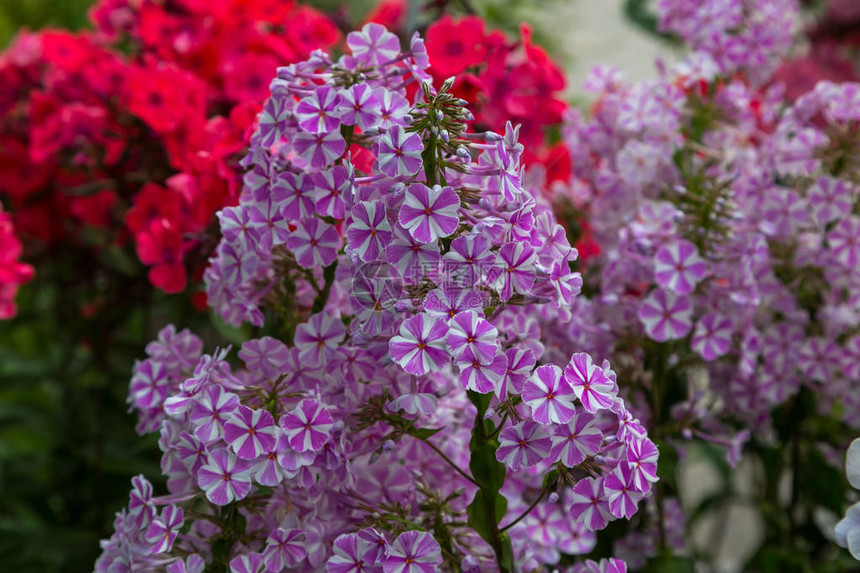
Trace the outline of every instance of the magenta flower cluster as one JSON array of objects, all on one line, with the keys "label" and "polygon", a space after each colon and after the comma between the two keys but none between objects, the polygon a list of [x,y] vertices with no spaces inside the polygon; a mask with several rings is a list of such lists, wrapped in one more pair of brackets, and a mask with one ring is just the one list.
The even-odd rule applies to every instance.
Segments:
[{"label": "magenta flower cluster", "polygon": [[[505,134],[467,132],[468,103],[450,94],[451,82],[433,88],[425,71],[429,64],[420,36],[403,52],[396,37],[379,25],[369,24],[346,38],[350,53],[335,61],[318,51],[307,61],[279,69],[244,163],[247,169],[240,204],[220,211],[222,239],[204,277],[211,307],[229,324],[249,323],[269,334],[240,344],[241,367],[229,360],[229,348],[204,355],[201,338],[167,326],[134,369],[129,400],[142,432],[159,432],[169,493],[156,497],[145,478],[135,478],[129,507],[117,516],[115,535],[105,541],[97,569],[196,571],[205,564],[236,572],[327,571],[340,572],[525,571],[553,565],[557,571],[620,573],[627,567],[618,559],[564,565],[595,548],[596,532],[615,519],[631,519],[657,479],[658,450],[621,396],[611,365],[580,351],[561,356],[541,342],[540,321],[570,322],[583,279],[570,268],[577,256],[536,181],[523,174],[517,128],[509,124]],[[692,270],[699,264],[680,246],[666,256],[684,257]]]}]

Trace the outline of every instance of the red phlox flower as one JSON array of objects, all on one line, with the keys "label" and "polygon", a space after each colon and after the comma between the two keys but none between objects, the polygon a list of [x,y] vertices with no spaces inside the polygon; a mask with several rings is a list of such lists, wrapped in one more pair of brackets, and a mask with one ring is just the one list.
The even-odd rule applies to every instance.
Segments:
[{"label": "red phlox flower", "polygon": [[185,287],[187,281],[186,270],[182,260],[187,247],[177,229],[167,219],[160,219],[152,222],[147,229],[139,233],[135,237],[137,254],[142,263],[154,267],[149,270],[149,278],[153,285],[169,293],[181,292]]}]

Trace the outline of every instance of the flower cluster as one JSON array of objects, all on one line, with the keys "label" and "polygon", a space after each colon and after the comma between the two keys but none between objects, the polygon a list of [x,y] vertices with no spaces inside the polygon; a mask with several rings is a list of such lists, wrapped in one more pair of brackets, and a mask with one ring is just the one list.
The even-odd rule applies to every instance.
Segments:
[{"label": "flower cluster", "polygon": [[115,534],[105,542],[97,571],[132,564],[144,571],[168,564],[180,571],[210,563],[236,571],[336,571],[535,570],[546,564],[560,571],[623,572],[627,567],[617,559],[571,565],[570,556],[587,554],[596,546],[596,532],[615,519],[631,519],[655,482],[658,451],[640,422],[628,411],[609,363],[575,351],[558,360],[548,359],[536,316],[567,323],[582,280],[570,267],[577,255],[538,189],[523,176],[518,130],[508,123],[504,134],[466,131],[473,118],[462,99],[452,94],[453,77],[434,90],[427,72],[429,60],[421,37],[414,35],[407,50],[383,26],[372,23],[346,37],[349,53],[335,60],[318,50],[306,61],[279,68],[243,164],[247,169],[239,205],[219,212],[222,239],[204,276],[210,305],[230,324],[249,322],[271,334],[241,344],[242,368],[230,366],[227,349],[203,356],[200,338],[166,327],[134,369],[129,398],[142,432],[160,431],[169,495],[154,497],[148,481],[135,478],[129,507],[118,515]]},{"label": "flower cluster", "polygon": [[657,5],[659,16],[659,30],[679,35],[692,50],[710,54],[722,74],[731,75],[740,72],[754,83],[765,82],[777,68],[788,52],[798,25],[798,9],[797,0],[734,0],[701,2],[696,0],[660,0]]},{"label": "flower cluster", "polygon": [[812,11],[813,20],[806,31],[807,40],[802,51],[798,51],[791,59],[783,62],[775,77],[779,81],[785,83],[787,97],[792,100],[808,91],[819,81],[825,80],[839,82],[860,80],[860,68],[858,68],[858,39],[857,26],[860,21],[860,5],[850,0],[827,0],[819,9]]},{"label": "flower cluster", "polygon": [[22,250],[21,242],[16,235],[10,215],[2,210],[2,205],[0,205],[0,320],[10,318],[16,314],[15,297],[20,286],[32,279],[34,272],[32,267],[19,261]]},{"label": "flower cluster", "polygon": [[[99,255],[107,245],[125,246],[130,235],[139,261],[150,268],[149,278],[153,285],[167,292],[181,292],[187,284],[188,266],[200,272],[214,240],[208,238],[215,210],[236,202],[241,184],[237,160],[247,141],[271,75],[279,63],[305,59],[314,48],[330,48],[341,39],[334,25],[313,9],[283,0],[264,3],[134,2],[105,0],[92,9],[97,31],[74,34],[60,32],[22,33],[0,60],[0,74],[6,87],[0,106],[0,196],[8,197],[21,233],[50,248],[68,240]],[[294,33],[282,34],[288,26]]]},{"label": "flower cluster", "polygon": [[[610,360],[624,380],[628,407],[679,451],[689,439],[725,446],[729,465],[736,464],[748,439],[770,446],[785,438],[784,419],[791,419],[792,427],[818,428],[803,454],[821,460],[822,442],[837,446],[858,423],[857,379],[860,336],[860,281],[857,273],[860,239],[857,153],[860,85],[822,82],[792,103],[785,101],[780,84],[767,86],[770,53],[738,50],[751,59],[728,64],[723,46],[752,34],[780,34],[770,19],[722,24],[704,15],[731,16],[733,7],[750,19],[782,2],[662,2],[663,19],[699,49],[677,65],[661,68],[658,78],[629,84],[617,69],[597,68],[587,82],[598,98],[589,117],[573,113],[565,130],[576,179],[552,187],[558,195],[588,211],[587,219],[601,251],[584,271],[584,288],[589,296],[576,297],[571,324],[551,327],[560,355],[576,348]],[[655,556],[658,533],[663,547],[670,543],[668,532],[649,530],[649,543],[624,541],[646,557]],[[785,415],[808,403],[808,419]],[[708,43],[692,33],[707,27]]]}]

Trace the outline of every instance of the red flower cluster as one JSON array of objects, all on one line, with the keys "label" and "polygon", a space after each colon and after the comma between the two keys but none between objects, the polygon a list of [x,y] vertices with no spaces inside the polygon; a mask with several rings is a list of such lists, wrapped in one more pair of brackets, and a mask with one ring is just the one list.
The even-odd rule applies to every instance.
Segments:
[{"label": "red flower cluster", "polygon": [[0,320],[11,318],[16,312],[15,298],[19,286],[32,279],[34,272],[32,267],[19,261],[22,250],[21,242],[15,234],[10,213],[4,212],[0,204]]},{"label": "red flower cluster", "polygon": [[774,79],[785,84],[787,99],[794,100],[801,95],[811,91],[818,81],[825,80],[836,82],[855,82],[860,80],[860,4],[854,0],[828,0],[818,12],[819,16],[807,31],[809,43],[802,55],[783,63]]},{"label": "red flower cluster", "polygon": [[566,83],[565,73],[543,48],[533,44],[531,30],[525,23],[521,27],[521,40],[512,43],[501,32],[487,30],[485,22],[476,15],[457,19],[446,16],[429,26],[426,33],[426,46],[432,65],[429,71],[438,82],[457,74],[454,92],[465,99],[479,103],[473,111],[479,127],[503,132],[506,121],[521,125],[520,140],[530,152],[524,158],[527,165],[537,162],[554,164],[563,154],[546,144],[546,128],[561,125],[562,115],[569,105],[560,97]]},{"label": "red flower cluster", "polygon": [[181,292],[187,284],[187,267],[200,272],[206,256],[190,257],[200,243],[212,244],[208,231],[215,211],[237,200],[241,175],[237,162],[268,89],[268,83],[277,66],[306,59],[315,48],[330,49],[340,41],[339,30],[322,13],[288,0],[228,0],[213,2],[197,0],[103,0],[91,12],[96,31],[77,34],[55,31],[21,35],[0,60],[0,188],[0,196],[10,201],[20,233],[50,247],[62,241],[98,250],[109,244],[126,244],[131,237],[140,261],[150,267],[149,280],[165,292]]}]

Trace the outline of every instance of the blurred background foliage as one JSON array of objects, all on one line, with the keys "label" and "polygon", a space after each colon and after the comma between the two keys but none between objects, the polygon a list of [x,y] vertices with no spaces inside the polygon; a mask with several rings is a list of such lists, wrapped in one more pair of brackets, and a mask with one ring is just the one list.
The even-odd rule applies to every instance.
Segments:
[{"label": "blurred background foliage", "polygon": [[0,0],[0,47],[6,47],[19,29],[23,27],[34,29],[52,27],[76,30],[86,26],[87,22],[87,10],[94,0]]}]

